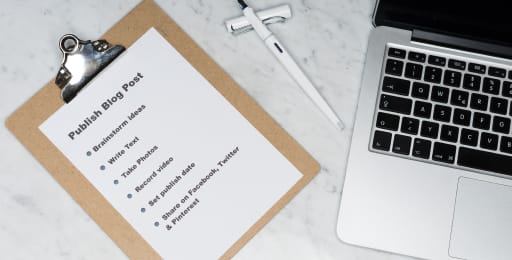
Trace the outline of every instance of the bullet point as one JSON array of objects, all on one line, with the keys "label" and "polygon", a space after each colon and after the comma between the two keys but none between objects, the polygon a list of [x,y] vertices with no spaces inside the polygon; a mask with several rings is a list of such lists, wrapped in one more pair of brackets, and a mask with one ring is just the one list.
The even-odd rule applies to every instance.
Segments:
[{"label": "bullet point", "polygon": [[127,198],[130,198],[128,199],[132,198],[132,194],[127,194]]},{"label": "bullet point", "polygon": [[155,222],[154,225],[156,227],[160,226],[159,225],[159,222]]},{"label": "bullet point", "polygon": [[119,182],[117,179],[113,181],[113,182],[116,186]]},{"label": "bullet point", "polygon": [[147,210],[145,208],[141,208],[141,212],[143,213]]},{"label": "bullet point", "polygon": [[100,170],[105,170],[107,168],[103,165],[101,165],[100,168]]},{"label": "bullet point", "polygon": [[91,156],[92,154],[92,152],[91,151],[87,151],[86,154],[87,156]]}]

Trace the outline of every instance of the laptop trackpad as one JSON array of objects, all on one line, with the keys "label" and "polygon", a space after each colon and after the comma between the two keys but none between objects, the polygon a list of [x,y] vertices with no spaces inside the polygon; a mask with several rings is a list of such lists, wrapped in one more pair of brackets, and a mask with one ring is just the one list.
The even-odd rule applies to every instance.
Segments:
[{"label": "laptop trackpad", "polygon": [[458,186],[456,203],[452,228],[449,252],[450,256],[465,259],[511,259],[512,255],[512,248],[511,244],[512,238],[512,187],[493,183],[466,178],[460,178]]}]

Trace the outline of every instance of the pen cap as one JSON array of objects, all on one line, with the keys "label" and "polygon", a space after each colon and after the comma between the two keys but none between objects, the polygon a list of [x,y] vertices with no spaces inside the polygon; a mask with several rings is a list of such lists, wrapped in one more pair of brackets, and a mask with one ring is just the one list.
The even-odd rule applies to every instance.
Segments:
[{"label": "pen cap", "polygon": [[[283,22],[292,17],[291,9],[289,5],[285,4],[286,5],[282,5],[264,10],[258,11],[256,14],[259,18],[264,24],[270,24],[279,22]],[[245,16],[240,16],[242,17],[233,18],[226,21],[225,24],[228,32],[235,34],[240,34],[248,31],[253,30],[252,26],[246,18]]]}]

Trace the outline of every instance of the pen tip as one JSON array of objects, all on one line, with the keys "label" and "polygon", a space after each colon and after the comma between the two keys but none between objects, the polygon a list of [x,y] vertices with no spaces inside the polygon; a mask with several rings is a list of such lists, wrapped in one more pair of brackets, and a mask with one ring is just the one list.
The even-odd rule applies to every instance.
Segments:
[{"label": "pen tip", "polygon": [[241,8],[244,9],[249,6],[244,2],[246,1],[243,0],[238,0],[238,2]]}]

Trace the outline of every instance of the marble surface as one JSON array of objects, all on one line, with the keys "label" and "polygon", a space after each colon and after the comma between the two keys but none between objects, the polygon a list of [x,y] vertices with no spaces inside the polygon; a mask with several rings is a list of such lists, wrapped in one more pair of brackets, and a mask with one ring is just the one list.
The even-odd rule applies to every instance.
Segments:
[{"label": "marble surface", "polygon": [[[237,254],[237,259],[407,259],[403,257],[344,244],[334,234],[349,144],[369,32],[371,28],[371,15],[376,0],[288,0],[295,16],[286,23],[270,27],[287,47],[345,123],[347,128],[340,133],[320,113],[268,51],[254,32],[232,37],[223,26],[224,20],[241,14],[235,1],[178,0],[167,1],[156,1],[182,28],[270,114],[320,162],[322,170],[313,181]],[[0,259],[126,259],[122,252],[54,180],[2,124],[0,134]],[[72,32],[85,39],[96,39],[138,4],[137,0],[121,0],[111,1],[3,0],[0,6],[0,117],[2,121],[55,75],[61,61],[56,41],[62,34]],[[271,0],[250,1],[255,9],[278,5],[286,2]]]}]

